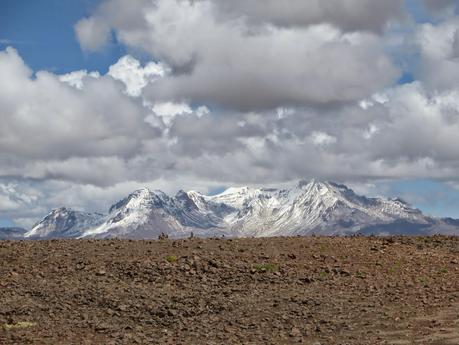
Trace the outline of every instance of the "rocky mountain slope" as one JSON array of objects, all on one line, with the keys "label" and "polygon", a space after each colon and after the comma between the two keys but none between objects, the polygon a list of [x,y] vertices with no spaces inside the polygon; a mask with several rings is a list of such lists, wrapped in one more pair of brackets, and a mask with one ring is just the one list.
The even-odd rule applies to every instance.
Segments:
[{"label": "rocky mountain slope", "polygon": [[27,238],[72,238],[80,236],[87,229],[98,225],[103,222],[104,215],[96,213],[89,213],[76,211],[63,207],[52,211],[41,221],[34,225],[30,231],[26,232],[24,236]]},{"label": "rocky mountain slope", "polygon": [[309,235],[313,234],[325,235],[375,234],[382,235],[397,234],[426,235],[438,233],[451,234],[459,234],[459,222],[451,219],[437,219],[426,216],[399,199],[368,198],[356,194],[346,186],[330,182],[299,182],[296,187],[289,189],[259,189],[247,187],[230,188],[218,195],[208,196],[195,191],[186,192],[181,191],[172,197],[162,192],[143,189],[136,191],[112,206],[107,215],[79,212],[63,208],[53,211],[24,236],[28,238],[111,238],[115,237],[140,239],[145,238],[156,238],[163,233],[175,238],[186,237],[193,235],[207,237],[219,236],[240,237],[256,237]]}]

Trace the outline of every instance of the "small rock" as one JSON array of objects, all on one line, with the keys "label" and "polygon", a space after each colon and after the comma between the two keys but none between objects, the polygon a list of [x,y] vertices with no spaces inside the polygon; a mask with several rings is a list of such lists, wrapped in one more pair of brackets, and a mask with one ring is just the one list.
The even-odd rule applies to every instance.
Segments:
[{"label": "small rock", "polygon": [[292,337],[301,337],[302,335],[301,330],[299,328],[295,327],[294,326],[291,330],[290,334],[288,334]]},{"label": "small rock", "polygon": [[304,283],[308,284],[314,282],[314,279],[310,277],[303,277],[305,278],[300,278],[300,280],[303,284]]},{"label": "small rock", "polygon": [[349,276],[352,274],[348,271],[343,269],[341,271],[340,269],[340,274],[344,276]]},{"label": "small rock", "polygon": [[209,260],[208,262],[211,267],[218,268],[220,265],[217,261],[213,260]]}]

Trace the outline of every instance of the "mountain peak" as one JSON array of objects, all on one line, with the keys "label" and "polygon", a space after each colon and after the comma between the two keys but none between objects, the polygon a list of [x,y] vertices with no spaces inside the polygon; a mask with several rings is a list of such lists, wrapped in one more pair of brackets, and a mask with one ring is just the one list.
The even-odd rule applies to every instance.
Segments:
[{"label": "mountain peak", "polygon": [[149,207],[147,205],[156,204],[160,205],[169,199],[169,197],[163,192],[159,190],[152,191],[147,188],[143,188],[135,191],[125,198],[116,203],[110,207],[109,212],[110,214],[118,211],[123,208],[128,208],[132,209]]},{"label": "mountain peak", "polygon": [[111,207],[109,214],[105,216],[80,212],[65,208],[55,209],[33,228],[25,237],[51,238],[58,237],[98,237],[157,238],[158,234],[165,233],[172,237],[187,237],[192,232],[198,236],[221,236],[250,237],[307,235],[312,233],[324,235],[342,235],[360,233],[387,233],[393,231],[402,231],[405,226],[411,234],[424,234],[440,232],[453,233],[458,231],[459,223],[426,217],[422,213],[397,199],[368,198],[358,195],[344,185],[320,180],[299,181],[297,187],[287,189],[240,187],[232,187],[217,195],[207,196],[197,192],[179,190],[175,196],[169,196],[161,191],[144,188],[137,190]]},{"label": "mountain peak", "polygon": [[297,188],[303,189],[304,188],[321,188],[329,186],[330,186],[334,183],[326,181],[316,179],[315,179],[308,180],[300,180],[297,185]]},{"label": "mountain peak", "polygon": [[64,207],[61,207],[54,209],[50,212],[53,214],[69,213],[73,211],[71,208]]},{"label": "mountain peak", "polygon": [[300,181],[297,188],[303,191],[305,191],[311,193],[327,194],[328,193],[335,193],[336,191],[332,183],[320,181],[314,179],[308,182],[306,181]]},{"label": "mountain peak", "polygon": [[241,187],[230,187],[226,189],[226,190],[219,194],[217,195],[221,195],[238,194],[244,194],[250,191],[251,189],[251,188],[247,186],[243,186]]},{"label": "mountain peak", "polygon": [[102,222],[104,216],[98,213],[90,213],[73,210],[65,207],[52,210],[42,221],[35,224],[32,229],[24,234],[24,237],[29,238],[72,238],[77,236],[84,229],[93,226]]},{"label": "mountain peak", "polygon": [[134,192],[130,194],[130,196],[140,198],[148,197],[152,192],[149,188],[145,187],[134,191]]}]

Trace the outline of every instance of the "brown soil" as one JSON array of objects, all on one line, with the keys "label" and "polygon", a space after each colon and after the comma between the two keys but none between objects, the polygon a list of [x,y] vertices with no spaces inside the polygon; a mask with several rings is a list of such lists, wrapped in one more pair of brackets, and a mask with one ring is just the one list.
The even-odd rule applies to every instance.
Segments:
[{"label": "brown soil", "polygon": [[235,239],[200,239],[148,241],[109,240],[105,241],[80,241],[0,242],[0,344],[305,344],[459,344],[459,238],[438,237],[428,238],[311,238]]}]

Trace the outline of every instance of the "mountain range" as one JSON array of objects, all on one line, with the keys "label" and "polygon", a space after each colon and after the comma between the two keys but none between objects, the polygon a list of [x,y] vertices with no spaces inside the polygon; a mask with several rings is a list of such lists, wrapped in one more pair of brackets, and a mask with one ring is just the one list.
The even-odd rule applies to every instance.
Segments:
[{"label": "mountain range", "polygon": [[459,234],[459,220],[429,217],[400,199],[369,198],[358,195],[344,185],[331,182],[314,181],[302,182],[290,189],[256,188],[245,187],[229,188],[219,195],[208,196],[195,191],[179,191],[174,197],[157,190],[140,189],[110,207],[107,214],[82,212],[63,207],[53,211],[27,231],[19,228],[8,228],[0,229],[0,239],[98,238],[154,239],[163,234],[173,238],[181,238],[190,236],[213,237],[254,237],[324,235],[400,235],[408,235]]}]

